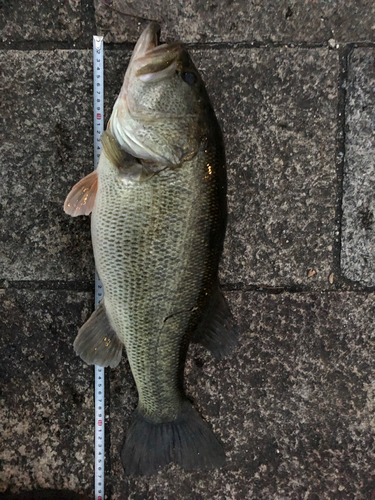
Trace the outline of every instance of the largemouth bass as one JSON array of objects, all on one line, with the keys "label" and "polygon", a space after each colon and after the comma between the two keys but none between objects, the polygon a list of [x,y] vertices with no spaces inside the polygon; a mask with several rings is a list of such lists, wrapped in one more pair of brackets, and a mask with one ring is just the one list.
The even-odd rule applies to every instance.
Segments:
[{"label": "largemouth bass", "polygon": [[201,342],[219,359],[230,351],[237,342],[232,316],[218,284],[218,269],[226,227],[226,168],[222,135],[203,82],[188,53],[180,42],[159,45],[159,26],[152,22],[142,34],[135,47],[107,128],[102,137],[103,149],[97,169],[74,186],[64,205],[65,211],[73,216],[91,213],[91,228],[95,263],[105,291],[105,296],[98,308],[80,330],[74,344],[75,350],[86,363],[115,367],[120,361],[124,345],[138,391],[139,401],[122,450],[122,463],[127,474],[150,475],[172,461],[188,470],[223,466],[225,458],[222,446],[185,396],[183,385],[183,372],[189,341]]}]

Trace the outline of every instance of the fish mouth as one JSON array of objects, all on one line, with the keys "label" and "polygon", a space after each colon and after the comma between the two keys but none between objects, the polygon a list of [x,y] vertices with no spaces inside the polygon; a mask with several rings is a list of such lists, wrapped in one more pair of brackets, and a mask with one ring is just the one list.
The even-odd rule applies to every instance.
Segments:
[{"label": "fish mouth", "polygon": [[134,75],[144,82],[154,82],[166,78],[175,72],[178,68],[178,63],[184,50],[184,46],[179,40],[168,44],[159,44],[160,30],[160,26],[156,23],[151,23],[146,28],[141,35],[135,47],[132,58],[132,69]]}]

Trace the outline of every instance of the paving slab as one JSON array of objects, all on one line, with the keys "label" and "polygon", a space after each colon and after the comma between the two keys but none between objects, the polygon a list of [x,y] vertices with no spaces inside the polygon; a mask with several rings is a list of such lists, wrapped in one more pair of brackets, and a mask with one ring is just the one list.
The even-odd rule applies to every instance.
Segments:
[{"label": "paving slab", "polygon": [[[77,281],[93,279],[94,263],[92,253],[89,217],[72,218],[63,212],[63,203],[71,188],[93,169],[93,151],[92,52],[87,50],[22,51],[0,51],[1,85],[3,97],[0,103],[0,110],[4,134],[4,139],[0,145],[2,164],[0,172],[0,230],[2,245],[0,252],[0,280],[56,280]],[[105,114],[108,121],[116,96],[119,92],[130,55],[130,51],[122,51],[116,55],[105,54]]]},{"label": "paving slab", "polygon": [[66,196],[73,185],[82,177],[91,172],[93,163],[92,144],[92,57],[90,51],[11,51],[0,52],[2,99],[0,105],[4,138],[0,147],[2,166],[0,173],[0,203],[1,213],[0,228],[2,243],[0,258],[0,278],[11,280],[73,280],[77,278],[91,279],[94,267],[91,249],[88,217],[75,219],[64,214],[62,207]]},{"label": "paving slab", "polygon": [[333,270],[335,235],[336,175],[335,142],[336,134],[338,57],[336,52],[320,49],[282,49],[248,49],[193,52],[205,80],[224,133],[228,167],[228,192],[229,214],[221,277],[222,282],[277,286],[298,285],[330,287],[329,277]]},{"label": "paving slab", "polygon": [[[193,345],[189,351],[186,372],[187,393],[223,443],[227,454],[227,466],[217,471],[186,473],[173,464],[151,478],[125,478],[119,459],[119,453],[136,401],[136,392],[126,357],[118,368],[110,371],[110,422],[108,428],[111,445],[108,456],[111,472],[106,482],[113,499],[231,499],[256,498],[260,499],[303,498],[314,500],[319,498],[368,500],[375,491],[374,464],[374,353],[373,320],[375,309],[375,293],[341,293],[269,294],[258,292],[228,292],[227,297],[239,324],[240,344],[230,357],[218,363],[202,348]],[[72,343],[78,328],[90,314],[93,306],[92,295],[87,293],[56,291],[1,290],[1,418],[2,426],[0,492],[15,493],[24,490],[63,490],[91,496],[93,456],[93,368],[85,365],[73,352]]]},{"label": "paving slab", "polygon": [[278,1],[216,0],[209,1],[195,0],[187,2],[182,0],[155,0],[151,2],[144,0],[94,0],[95,16],[99,32],[105,36],[105,41],[112,42],[135,41],[148,22],[157,20],[161,25],[164,39],[180,38],[185,42],[224,42],[297,43],[327,43],[330,39],[338,42],[375,41],[375,6],[371,0],[336,2],[321,0],[313,2],[306,0],[291,1],[287,0]]},{"label": "paving slab", "polygon": [[[311,287],[330,288],[329,277],[333,270],[334,246],[337,242],[337,228],[335,223],[336,189],[337,79],[339,69],[337,52],[326,49],[192,49],[190,52],[202,75],[224,134],[228,168],[228,196],[229,212],[228,227],[221,270],[221,281],[227,284],[285,286],[302,284]],[[107,102],[113,103],[121,86],[122,76],[128,60],[122,51],[113,51],[106,55],[106,80]],[[110,115],[112,103],[106,109],[106,120]]]},{"label": "paving slab", "polygon": [[[229,283],[280,285],[303,284],[326,288],[332,269],[335,235],[335,153],[338,57],[336,52],[323,49],[279,49],[221,49],[192,50],[192,55],[203,75],[224,133],[227,153],[229,181],[229,213],[228,232],[222,268],[222,282]],[[0,257],[0,278],[11,280],[71,280],[92,279],[93,263],[88,218],[70,218],[61,211],[64,200],[71,187],[92,169],[92,130],[91,51],[18,52],[5,50],[0,56],[0,62],[5,69],[2,84],[5,98],[0,106],[5,126],[5,141],[0,147],[4,163],[0,182],[2,218],[0,223],[3,245]],[[107,51],[105,57],[106,115],[108,119],[129,59],[130,51]],[[310,270],[316,273],[307,278]]]},{"label": "paving slab", "polygon": [[[333,270],[334,246],[337,242],[337,228],[335,223],[336,187],[337,79],[339,69],[337,52],[326,49],[191,49],[190,52],[205,82],[224,135],[228,169],[228,227],[221,270],[221,282],[228,284],[279,286],[302,285],[320,288],[330,288],[329,277]],[[113,102],[120,88],[125,59],[122,51],[113,51],[107,55],[106,66],[108,101]]]},{"label": "paving slab", "polygon": [[346,117],[345,163],[344,170],[342,237],[341,260],[342,271],[345,276],[366,286],[375,286],[375,164],[374,160],[375,154],[375,50],[370,48],[357,48],[351,53],[349,59]]},{"label": "paving slab", "polygon": [[[93,435],[93,368],[86,365],[75,355],[72,344],[79,327],[93,310],[93,295],[86,293],[59,291],[27,291],[3,289],[0,293],[0,376],[1,396],[0,413],[1,431],[0,454],[1,463],[0,474],[0,493],[18,493],[24,490],[43,490],[47,489],[71,491],[77,493],[91,494],[93,485],[94,440]],[[48,498],[62,498],[57,495]]]},{"label": "paving slab", "polygon": [[368,500],[375,495],[374,456],[374,350],[373,319],[375,311],[375,294],[335,292],[273,295],[257,292],[228,292],[227,296],[239,325],[240,346],[225,360],[217,362],[202,347],[190,347],[186,370],[186,388],[196,407],[209,423],[223,443],[227,456],[227,463],[222,469],[189,473],[172,464],[150,478],[125,478],[119,458],[125,432],[136,404],[136,395],[127,360],[110,372],[111,402],[111,477],[107,480],[114,500],[136,499],[161,500],[249,499],[268,500],[295,499]]},{"label": "paving slab", "polygon": [[17,0],[7,0],[1,4],[0,13],[0,41],[4,42],[37,41],[72,41],[77,40],[82,33],[82,25],[81,4],[81,0],[50,0],[46,1],[34,0],[24,0],[21,2]]}]

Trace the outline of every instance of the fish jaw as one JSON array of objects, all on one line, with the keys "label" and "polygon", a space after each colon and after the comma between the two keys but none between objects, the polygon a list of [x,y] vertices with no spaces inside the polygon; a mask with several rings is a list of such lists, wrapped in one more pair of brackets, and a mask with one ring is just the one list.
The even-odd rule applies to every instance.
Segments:
[{"label": "fish jaw", "polygon": [[150,23],[143,32],[137,42],[133,52],[125,75],[123,84],[120,95],[126,96],[129,85],[129,81],[133,70],[134,62],[138,57],[142,57],[145,53],[151,50],[158,45],[159,36],[160,32],[160,26],[156,23]]},{"label": "fish jaw", "polygon": [[142,33],[135,47],[125,75],[121,92],[125,97],[128,92],[131,79],[137,77],[144,81],[156,81],[168,76],[176,70],[177,66],[176,61],[184,50],[183,44],[178,41],[168,44],[159,45],[160,27],[157,23],[150,23]]}]

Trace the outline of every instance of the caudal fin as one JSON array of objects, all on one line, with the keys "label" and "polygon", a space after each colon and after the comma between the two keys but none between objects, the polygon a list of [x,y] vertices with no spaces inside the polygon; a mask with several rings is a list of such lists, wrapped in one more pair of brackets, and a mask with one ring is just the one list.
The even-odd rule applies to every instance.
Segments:
[{"label": "caudal fin", "polygon": [[152,475],[169,463],[174,462],[186,470],[219,468],[225,464],[225,454],[222,446],[216,438],[209,426],[205,423],[197,412],[188,401],[185,401],[181,412],[175,420],[163,423],[155,423],[143,417],[137,409],[134,414],[133,420],[127,433],[126,440],[121,455],[123,465],[126,474],[146,476]]}]

